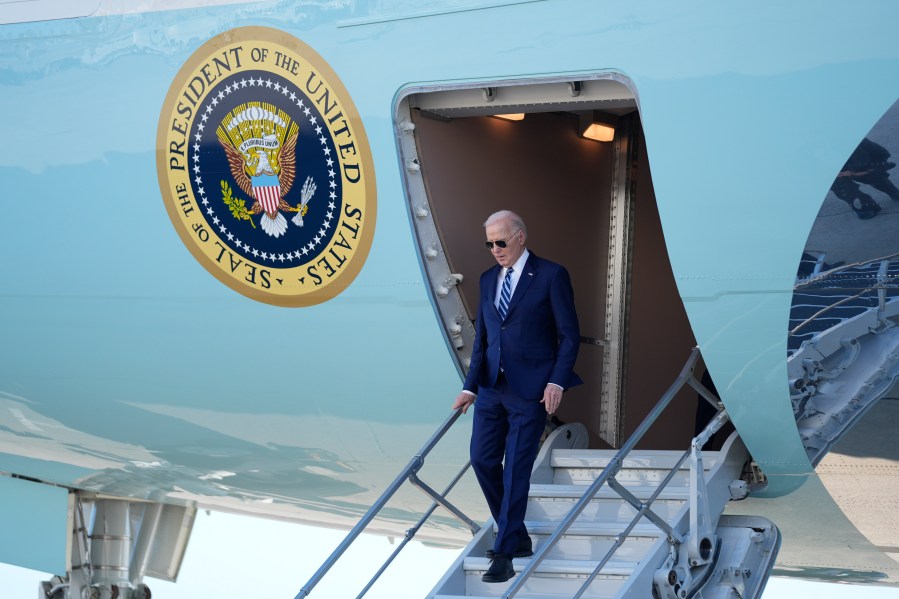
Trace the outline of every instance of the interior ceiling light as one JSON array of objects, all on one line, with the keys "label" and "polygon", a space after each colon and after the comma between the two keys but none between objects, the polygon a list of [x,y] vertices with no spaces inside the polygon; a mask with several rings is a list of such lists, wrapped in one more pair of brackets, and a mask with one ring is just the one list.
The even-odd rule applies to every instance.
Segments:
[{"label": "interior ceiling light", "polygon": [[589,111],[579,115],[578,135],[583,138],[601,142],[608,142],[613,141],[618,118],[610,114]]},{"label": "interior ceiling light", "polygon": [[491,115],[492,117],[511,121],[522,121],[525,117],[525,113],[510,113],[508,114],[499,114]]}]

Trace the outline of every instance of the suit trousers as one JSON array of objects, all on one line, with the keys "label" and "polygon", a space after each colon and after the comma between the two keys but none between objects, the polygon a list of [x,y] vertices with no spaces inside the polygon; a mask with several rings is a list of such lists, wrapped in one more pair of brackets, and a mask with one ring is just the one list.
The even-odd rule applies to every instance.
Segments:
[{"label": "suit trousers", "polygon": [[865,175],[846,177],[838,177],[834,182],[831,189],[842,200],[851,205],[854,199],[858,197],[874,202],[873,197],[863,191],[857,183],[864,183],[886,194],[894,201],[899,201],[899,189],[892,182],[886,170],[875,170]]},{"label": "suit trousers", "polygon": [[540,438],[545,428],[546,410],[539,398],[522,398],[515,394],[502,374],[493,388],[480,388],[475,406],[471,444],[471,463],[498,529],[493,551],[498,554],[512,555],[519,542],[528,533],[523,523],[526,512],[531,473],[536,456]]}]

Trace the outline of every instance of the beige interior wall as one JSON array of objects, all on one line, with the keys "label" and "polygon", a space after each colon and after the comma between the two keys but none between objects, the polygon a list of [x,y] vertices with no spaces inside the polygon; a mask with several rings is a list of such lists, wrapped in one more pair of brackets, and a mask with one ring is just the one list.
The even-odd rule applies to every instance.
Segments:
[{"label": "beige interior wall", "polygon": [[[571,273],[582,336],[603,338],[610,198],[612,183],[612,145],[584,140],[576,135],[576,117],[570,114],[550,113],[529,114],[524,121],[510,122],[488,117],[470,117],[444,121],[423,117],[417,110],[412,113],[423,176],[434,215],[452,270],[466,277],[459,287],[472,319],[478,298],[478,276],[495,262],[484,246],[483,222],[492,212],[508,208],[521,214],[528,227],[528,248],[539,256],[564,264]],[[634,285],[626,387],[627,432],[631,431],[676,375],[694,342],[674,284],[658,219],[649,173],[644,161],[637,187],[634,259]],[[595,435],[599,422],[603,348],[582,343],[576,370],[586,383],[567,392],[558,416],[565,422],[582,421],[591,431],[591,445],[597,447],[606,445]],[[665,339],[660,343],[655,327],[661,327]],[[665,447],[664,440],[653,440]]]}]

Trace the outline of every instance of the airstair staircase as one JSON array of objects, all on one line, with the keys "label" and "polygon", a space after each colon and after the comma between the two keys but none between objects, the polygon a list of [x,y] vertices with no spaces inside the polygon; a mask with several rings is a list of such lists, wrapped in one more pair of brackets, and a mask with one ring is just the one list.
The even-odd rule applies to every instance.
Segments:
[{"label": "airstair staircase", "polygon": [[[488,598],[555,599],[759,599],[781,544],[778,529],[765,518],[722,515],[727,502],[744,498],[760,479],[737,432],[732,433],[719,451],[702,451],[703,446],[730,418],[714,396],[692,375],[699,352],[695,348],[679,376],[627,441],[619,450],[587,450],[588,434],[583,424],[566,424],[554,430],[543,443],[532,473],[525,524],[534,546],[533,557],[512,560],[516,576],[504,583],[484,583],[481,578],[490,565],[484,553],[492,548],[497,530],[492,520],[480,528],[446,498],[470,465],[466,464],[441,494],[417,477],[426,456],[462,413],[457,410],[435,433],[298,594],[295,599],[307,598],[317,584],[406,479],[434,500],[431,506],[356,598],[361,599],[436,508],[443,507],[472,530],[473,539],[426,599]],[[684,452],[634,449],[681,388],[688,385],[720,411]]]},{"label": "airstair staircase", "polygon": [[[524,598],[680,598],[739,598],[760,596],[779,542],[777,530],[767,519],[719,516],[729,500],[746,497],[746,485],[740,478],[749,455],[735,432],[720,451],[701,451],[709,534],[707,563],[690,566],[689,550],[678,556],[666,533],[643,515],[633,522],[639,511],[609,486],[602,486],[552,548],[548,548],[514,597]],[[525,523],[534,545],[535,558],[514,559],[512,564],[518,575],[507,583],[487,583],[480,581],[490,562],[483,554],[492,547],[496,532],[495,524],[483,527],[427,598],[433,599],[505,597],[523,570],[536,558],[588,488],[614,460],[617,451],[559,448],[561,438],[576,439],[587,434],[576,429],[581,425],[566,425],[547,441],[534,469]],[[689,458],[684,461],[682,451],[633,451],[624,459],[614,479],[644,506],[654,496],[650,509],[689,543],[691,495],[691,472]],[[659,489],[671,473],[667,486]]]}]

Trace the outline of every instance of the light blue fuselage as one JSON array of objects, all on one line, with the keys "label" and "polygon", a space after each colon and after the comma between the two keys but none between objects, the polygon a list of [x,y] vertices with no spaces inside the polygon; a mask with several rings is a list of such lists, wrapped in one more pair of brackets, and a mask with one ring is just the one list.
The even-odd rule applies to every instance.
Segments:
[{"label": "light blue fuselage", "polygon": [[[249,502],[273,498],[287,517],[363,508],[447,414],[462,381],[432,306],[411,227],[396,144],[395,104],[409,86],[612,72],[627,78],[636,93],[670,263],[698,344],[731,417],[769,481],[769,495],[788,493],[814,472],[798,435],[787,388],[787,327],[797,265],[830,183],[858,142],[899,97],[899,47],[894,40],[899,7],[885,1],[827,7],[815,2],[742,4],[549,0],[472,2],[266,2],[0,26],[0,179],[4,187],[0,239],[4,263],[0,273],[0,471],[68,487],[157,500],[208,498],[207,504],[256,511]],[[278,28],[312,46],[338,75],[361,115],[377,178],[377,220],[371,252],[354,282],[334,299],[310,307],[284,308],[253,301],[217,281],[193,258],[179,238],[161,200],[157,172],[157,131],[161,106],[176,73],[195,49],[222,31],[252,25]],[[467,430],[458,430],[433,459],[437,468],[452,472],[467,456]],[[471,243],[480,243],[480,222],[476,215]]]}]

